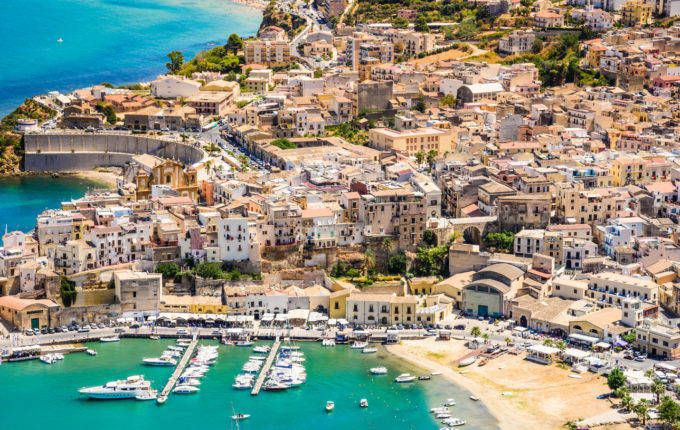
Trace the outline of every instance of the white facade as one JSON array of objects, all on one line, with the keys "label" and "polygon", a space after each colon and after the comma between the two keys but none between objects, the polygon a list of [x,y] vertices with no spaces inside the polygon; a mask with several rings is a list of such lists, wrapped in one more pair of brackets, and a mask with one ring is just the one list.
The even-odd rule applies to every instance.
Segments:
[{"label": "white facade", "polygon": [[222,218],[219,220],[218,235],[218,246],[220,250],[220,259],[223,261],[244,261],[249,259],[250,251],[250,236],[248,226],[248,219],[240,217],[233,218]]},{"label": "white facade", "polygon": [[181,97],[190,97],[200,90],[201,84],[196,81],[174,77],[166,77],[161,79],[151,82],[151,96],[159,98],[175,99]]}]

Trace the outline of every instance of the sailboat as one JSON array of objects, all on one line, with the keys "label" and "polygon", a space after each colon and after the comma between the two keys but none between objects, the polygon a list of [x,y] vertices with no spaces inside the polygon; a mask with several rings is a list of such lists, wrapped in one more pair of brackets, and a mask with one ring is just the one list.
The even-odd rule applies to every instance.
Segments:
[{"label": "sailboat", "polygon": [[232,411],[233,415],[231,417],[232,421],[236,423],[237,429],[238,430],[239,426],[239,424],[238,426],[239,421],[244,420],[250,418],[250,414],[235,413],[235,411],[233,405],[233,401],[232,404]]}]

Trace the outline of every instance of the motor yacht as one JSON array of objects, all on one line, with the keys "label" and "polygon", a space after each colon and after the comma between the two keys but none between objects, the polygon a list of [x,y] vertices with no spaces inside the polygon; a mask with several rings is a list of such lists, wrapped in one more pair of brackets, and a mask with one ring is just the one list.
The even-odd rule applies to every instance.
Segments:
[{"label": "motor yacht", "polygon": [[162,356],[163,357],[155,358],[143,358],[142,362],[146,365],[155,366],[175,366],[177,363],[177,361],[171,358]]},{"label": "motor yacht", "polygon": [[87,397],[93,399],[98,399],[109,400],[118,399],[135,398],[139,395],[149,395],[148,391],[153,391],[148,380],[147,382],[142,375],[131,376],[124,380],[112,381],[100,386],[81,388],[78,392]]},{"label": "motor yacht", "polygon": [[173,389],[173,393],[178,394],[191,394],[196,393],[201,390],[197,387],[189,385],[179,385]]}]

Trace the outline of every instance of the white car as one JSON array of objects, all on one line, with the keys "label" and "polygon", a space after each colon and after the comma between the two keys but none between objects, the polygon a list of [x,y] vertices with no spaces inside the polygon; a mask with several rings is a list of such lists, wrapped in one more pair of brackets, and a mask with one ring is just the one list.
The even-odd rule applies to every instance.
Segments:
[{"label": "white car", "polygon": [[180,328],[179,330],[178,328],[176,334],[180,335],[184,335],[188,334],[188,331],[186,329]]}]

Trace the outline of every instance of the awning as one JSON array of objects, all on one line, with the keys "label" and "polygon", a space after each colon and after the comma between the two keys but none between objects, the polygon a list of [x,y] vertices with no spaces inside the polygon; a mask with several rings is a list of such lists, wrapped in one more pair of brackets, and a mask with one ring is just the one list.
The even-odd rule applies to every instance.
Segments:
[{"label": "awning", "polygon": [[615,342],[616,346],[624,347],[628,345],[628,342],[625,341],[621,339],[620,339]]},{"label": "awning", "polygon": [[611,346],[609,343],[603,342],[599,342],[594,346],[596,347],[604,349],[608,349],[612,347]]},{"label": "awning", "polygon": [[569,335],[569,339],[579,342],[587,343],[591,345],[593,345],[599,342],[599,338],[597,337],[590,336],[576,333]]},{"label": "awning", "polygon": [[266,313],[262,316],[261,320],[266,322],[270,322],[274,320],[275,316],[274,314],[270,313]]}]

